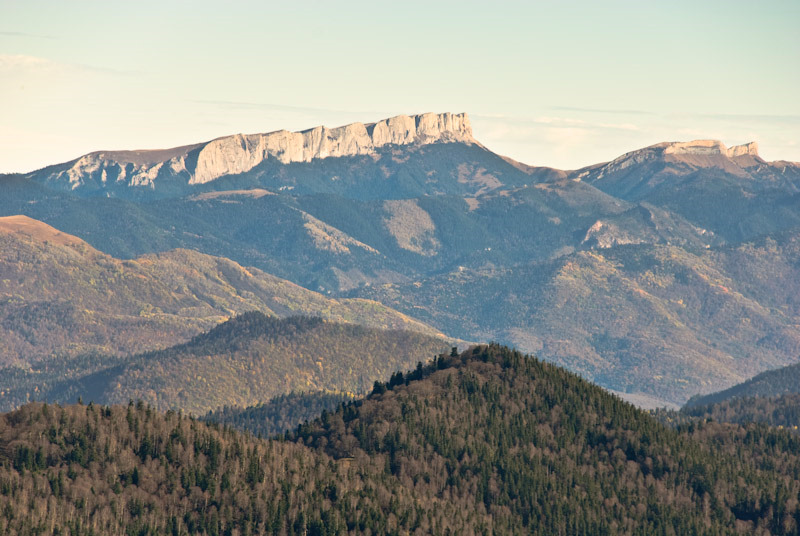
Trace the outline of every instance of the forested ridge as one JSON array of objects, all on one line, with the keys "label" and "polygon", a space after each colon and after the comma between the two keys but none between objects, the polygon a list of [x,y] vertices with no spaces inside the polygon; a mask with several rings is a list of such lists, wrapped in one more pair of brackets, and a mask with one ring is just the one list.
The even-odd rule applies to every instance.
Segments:
[{"label": "forested ridge", "polygon": [[766,371],[730,388],[703,396],[693,396],[679,412],[663,411],[656,412],[658,417],[668,422],[685,422],[692,419],[700,419],[741,424],[758,423],[781,428],[797,433],[800,426],[800,363],[777,369]]},{"label": "forested ridge", "polygon": [[433,362],[374,384],[370,396],[344,405],[274,440],[261,440],[223,426],[203,423],[175,412],[160,413],[142,403],[123,406],[30,404],[0,417],[0,534],[622,534],[795,534],[800,526],[800,437],[758,425],[739,426],[696,420],[674,429],[569,372],[497,345],[475,347],[459,355],[439,355]]},{"label": "forested ridge", "polygon": [[776,427],[784,428],[797,432],[800,425],[800,394],[787,394],[779,396],[761,397],[756,396],[744,397],[735,397],[711,404],[689,406],[682,409],[680,414],[693,418],[712,419],[716,421],[744,424],[751,423],[761,423]]},{"label": "forested ridge", "polygon": [[724,390],[703,396],[692,397],[686,404],[687,408],[698,406],[710,405],[722,402],[731,401],[737,398],[766,398],[779,397],[783,395],[800,395],[800,362],[788,366],[763,372],[741,383]]},{"label": "forested ridge", "polygon": [[0,374],[0,408],[24,403],[27,397],[54,402],[75,402],[80,395],[84,400],[108,404],[124,404],[130,399],[141,399],[162,411],[179,409],[197,416],[224,406],[250,406],[293,391],[316,391],[324,389],[355,393],[368,390],[375,380],[387,377],[395,370],[408,368],[451,347],[447,339],[403,330],[386,330],[328,321],[316,317],[296,316],[283,319],[253,311],[235,317],[184,343],[162,350],[116,359],[88,356],[53,364],[45,369],[27,370],[11,369],[7,375]]}]

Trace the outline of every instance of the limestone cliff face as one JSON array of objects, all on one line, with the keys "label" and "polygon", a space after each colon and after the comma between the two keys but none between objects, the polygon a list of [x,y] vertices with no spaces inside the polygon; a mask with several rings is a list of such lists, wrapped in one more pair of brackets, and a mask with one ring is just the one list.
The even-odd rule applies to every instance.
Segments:
[{"label": "limestone cliff face", "polygon": [[758,157],[758,146],[757,142],[752,142],[742,145],[734,146],[727,149],[726,153],[728,157],[751,156]]},{"label": "limestone cliff face", "polygon": [[283,164],[295,162],[308,162],[315,159],[374,154],[377,148],[389,145],[404,145],[458,142],[475,143],[467,114],[429,113],[415,116],[397,116],[372,124],[355,123],[337,128],[318,127],[300,132],[279,131],[263,134],[244,135],[240,134],[215,139],[207,143],[162,151],[128,151],[91,153],[80,158],[67,166],[47,174],[43,179],[49,183],[67,183],[69,188],[90,187],[101,189],[110,186],[133,186],[154,188],[165,183],[197,185],[210,182],[222,176],[247,172],[263,162],[272,159]]},{"label": "limestone cliff face", "polygon": [[726,156],[730,158],[742,156],[758,156],[758,146],[756,142],[751,142],[747,144],[735,146],[728,148],[720,141],[716,140],[697,140],[688,142],[678,142],[666,144],[662,154],[691,155],[719,155]]},{"label": "limestone cliff face", "polygon": [[439,142],[474,142],[468,115],[447,113],[439,114],[430,113],[416,116],[398,116],[368,125],[357,123],[331,129],[322,126],[302,132],[281,131],[265,134],[231,136],[214,140],[205,145],[199,152],[196,166],[190,184],[203,184],[224,175],[242,173],[271,158],[285,164],[296,162],[308,162],[314,159],[373,154],[376,148],[391,144],[404,145],[416,143],[425,144]]}]

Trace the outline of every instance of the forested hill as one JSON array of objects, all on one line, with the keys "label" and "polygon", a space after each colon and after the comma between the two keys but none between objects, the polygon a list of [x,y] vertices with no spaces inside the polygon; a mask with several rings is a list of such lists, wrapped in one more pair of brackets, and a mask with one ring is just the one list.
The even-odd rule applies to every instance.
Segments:
[{"label": "forested hill", "polygon": [[737,398],[756,397],[776,397],[788,394],[800,394],[800,364],[795,364],[761,373],[746,381],[736,385],[728,389],[704,396],[698,396],[691,398],[685,406],[692,407],[713,404]]},{"label": "forested hill", "polygon": [[800,432],[800,394],[786,394],[781,396],[767,397],[736,397],[705,405],[696,405],[683,408],[680,413],[685,416],[739,424],[758,423],[784,428],[796,433]]},{"label": "forested hill", "polygon": [[223,406],[251,406],[293,391],[335,390],[354,393],[368,390],[375,380],[389,376],[393,371],[412,367],[451,347],[450,340],[403,330],[385,330],[328,321],[319,318],[298,316],[281,319],[258,312],[248,312],[221,324],[183,344],[158,351],[141,354],[68,380],[55,376],[45,386],[43,374],[19,374],[9,383],[0,378],[0,390],[8,389],[7,400],[18,391],[29,391],[38,386],[37,399],[61,402],[74,401],[80,396],[87,401],[110,404],[140,399],[163,411],[172,409],[200,415]]},{"label": "forested hill", "polygon": [[762,373],[742,383],[725,390],[703,396],[692,397],[680,412],[683,416],[742,424],[755,422],[788,429],[796,433],[800,424],[800,363]]},{"label": "forested hill", "polygon": [[415,493],[448,497],[489,517],[495,531],[519,533],[529,531],[542,534],[661,533],[689,534],[762,530],[773,533],[798,531],[800,513],[796,501],[800,488],[799,439],[755,425],[745,428],[697,422],[676,430],[664,427],[652,417],[565,370],[498,346],[476,347],[458,357],[439,359],[432,368],[394,376],[387,385],[377,385],[371,397],[299,428],[294,438],[337,457],[380,457],[386,463],[386,471],[414,487]]},{"label": "forested hill", "polygon": [[800,438],[763,427],[702,423],[671,430],[625,402],[563,370],[499,346],[481,346],[457,356],[440,355],[433,363],[375,384],[371,396],[324,415],[281,440],[262,440],[171,413],[161,414],[142,404],[116,407],[31,405],[0,417],[0,534],[495,534],[796,534],[800,525]]}]

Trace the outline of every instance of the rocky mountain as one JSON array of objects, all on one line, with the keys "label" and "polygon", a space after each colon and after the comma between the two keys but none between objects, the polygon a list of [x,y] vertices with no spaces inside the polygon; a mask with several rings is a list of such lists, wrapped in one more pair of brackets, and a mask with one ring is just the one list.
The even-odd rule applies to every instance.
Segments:
[{"label": "rocky mountain", "polygon": [[[253,180],[276,189],[293,189],[299,186],[292,175],[320,166],[290,166],[295,163],[314,164],[320,160],[332,158],[363,162],[381,162],[370,168],[382,175],[390,174],[385,164],[395,160],[407,160],[402,154],[404,148],[420,149],[426,146],[455,143],[485,151],[473,137],[469,119],[466,114],[429,113],[415,116],[398,116],[370,124],[355,123],[333,129],[322,126],[300,132],[279,131],[261,134],[227,136],[203,143],[164,150],[140,151],[98,151],[64,164],[48,167],[27,175],[29,179],[55,189],[71,191],[83,196],[98,195],[113,195],[123,197],[168,197],[208,189],[199,187],[226,177],[236,177],[236,181]],[[469,162],[463,162],[464,166],[459,172],[459,181],[475,186],[474,191],[496,187],[498,182],[478,171],[468,169]],[[332,181],[341,180],[338,174],[323,178]]]},{"label": "rocky mountain", "polygon": [[[661,185],[668,186],[669,175],[675,178],[692,174],[701,169],[720,170],[737,177],[750,180],[757,187],[766,187],[776,183],[783,186],[798,187],[796,182],[800,177],[800,169],[796,164],[784,162],[767,162],[758,155],[758,144],[754,142],[728,148],[720,140],[695,140],[688,142],[664,142],[627,153],[608,163],[588,167],[571,173],[571,177],[595,184],[603,190],[613,191],[616,196],[631,199],[647,195],[649,191]],[[642,165],[660,168],[657,172],[641,174]]]},{"label": "rocky mountain", "polygon": [[728,148],[718,140],[697,140],[690,142],[662,143],[628,153],[608,163],[589,167],[570,173],[571,178],[587,182],[613,196],[633,202],[645,201],[680,214],[700,227],[714,232],[730,241],[746,240],[800,225],[800,164],[782,161],[767,162],[759,156],[756,142]]},{"label": "rocky mountain", "polygon": [[[796,287],[794,238],[800,228],[799,165],[761,160],[754,143],[730,148],[715,140],[663,143],[628,153],[613,161],[571,172],[528,166],[491,152],[473,138],[466,115],[428,114],[336,129],[225,138],[187,148],[149,154],[150,164],[162,166],[147,187],[102,176],[102,171],[73,175],[82,179],[70,183],[71,163],[4,179],[0,214],[25,214],[79,237],[103,252],[125,260],[184,247],[253,267],[333,298],[370,298],[424,320],[450,335],[467,340],[497,340],[535,351],[617,391],[681,404],[692,395],[725,388],[754,374],[796,361],[797,313],[789,289]],[[178,158],[187,171],[163,176]],[[207,158],[201,167],[191,158],[203,151]]]},{"label": "rocky mountain", "polygon": [[245,268],[229,260],[182,249],[144,256],[130,260],[119,260],[96,250],[80,239],[25,216],[0,217],[0,366],[16,365],[27,366],[53,358],[65,358],[93,352],[116,355],[165,347],[180,342],[236,314],[254,310],[277,315],[312,314],[335,320],[359,323],[368,326],[408,329],[434,334],[435,330],[376,302],[331,299],[253,268]]},{"label": "rocky mountain", "polygon": [[0,531],[23,535],[36,533],[171,534],[342,534],[612,534],[665,533],[688,534],[795,534],[800,523],[798,465],[799,439],[787,433],[763,428],[701,423],[674,429],[564,370],[498,346],[482,346],[454,356],[440,355],[431,363],[375,384],[369,397],[325,414],[282,440],[265,441],[223,427],[206,424],[173,411],[162,414],[141,403],[124,406],[31,404],[0,417]]}]

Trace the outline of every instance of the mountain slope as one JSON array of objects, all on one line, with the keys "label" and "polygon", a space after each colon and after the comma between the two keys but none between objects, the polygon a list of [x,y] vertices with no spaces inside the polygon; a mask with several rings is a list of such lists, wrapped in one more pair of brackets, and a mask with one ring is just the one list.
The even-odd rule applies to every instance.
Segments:
[{"label": "mountain slope", "polygon": [[33,362],[54,356],[71,356],[92,351],[115,354],[158,348],[179,342],[238,313],[255,310],[281,315],[308,313],[328,318],[380,327],[404,328],[433,333],[432,329],[374,302],[358,300],[332,300],[255,269],[246,269],[231,261],[186,250],[177,250],[127,261],[117,260],[92,248],[82,240],[24,216],[0,218],[0,365]]},{"label": "mountain slope", "polygon": [[251,311],[223,323],[183,344],[90,368],[65,380],[61,375],[49,373],[54,367],[39,370],[38,374],[17,375],[0,381],[0,391],[6,391],[4,399],[8,402],[34,390],[36,399],[57,402],[73,401],[80,397],[100,403],[117,404],[140,399],[160,410],[180,410],[196,416],[224,406],[251,406],[291,392],[330,390],[355,393],[365,391],[375,380],[388,376],[394,370],[415,366],[420,356],[431,356],[451,347],[445,338],[398,330],[382,330],[350,324],[327,322],[319,318],[295,317],[280,319]]},{"label": "mountain slope", "polygon": [[[530,167],[494,154],[472,138],[465,116],[432,116],[441,136],[417,135],[422,116],[395,120],[410,135],[375,144],[375,130],[366,125],[294,135],[228,137],[214,145],[215,167],[228,175],[197,182],[197,164],[184,157],[185,175],[158,175],[145,187],[126,180],[102,182],[102,166],[87,165],[72,191],[67,173],[53,183],[46,173],[8,178],[8,195],[0,198],[0,214],[28,214],[88,241],[92,246],[121,258],[185,248],[228,258],[242,265],[253,266],[328,296],[370,297],[467,340],[496,340],[536,351],[620,392],[638,391],[680,404],[691,395],[727,387],[765,369],[784,365],[797,357],[796,255],[781,244],[800,227],[799,166],[788,162],[763,162],[753,145],[728,148],[716,141],[661,144],[631,152],[612,162],[570,172]],[[174,153],[106,155],[106,162],[131,160],[131,166],[146,166],[145,155],[166,174],[169,160],[209,146],[203,144]],[[303,139],[297,159],[270,143],[281,137]],[[333,153],[304,152],[311,139],[326,140]],[[372,145],[341,143],[366,137]]]},{"label": "mountain slope", "polygon": [[697,140],[692,142],[661,143],[623,155],[609,163],[589,167],[574,172],[569,176],[589,183],[613,196],[630,201],[645,201],[681,214],[694,224],[714,232],[730,241],[749,240],[762,235],[800,225],[800,164],[787,162],[767,162],[759,157],[757,143],[728,148],[717,140]]},{"label": "mountain slope", "polygon": [[733,400],[733,399],[758,397],[765,398],[778,397],[783,395],[800,394],[800,362],[777,369],[763,372],[741,383],[724,390],[703,396],[694,397],[687,402],[687,407],[703,406]]},{"label": "mountain slope", "polygon": [[763,370],[795,362],[800,351],[798,287],[800,259],[800,235],[790,234],[779,242],[770,239],[733,248],[686,250],[675,246],[629,245],[574,253],[549,262],[505,268],[463,269],[408,283],[362,289],[359,294],[407,311],[454,336],[471,339],[508,341],[523,349],[535,352],[604,386],[626,393],[641,393],[681,404],[694,394],[711,392],[741,381]]},{"label": "mountain slope", "polygon": [[665,427],[650,416],[564,371],[495,346],[476,348],[456,357],[439,356],[435,363],[377,385],[371,396],[299,428],[292,441],[265,441],[169,413],[162,415],[143,405],[107,408],[95,405],[63,408],[33,404],[0,418],[0,529],[17,534],[63,531],[110,534],[145,533],[399,534],[403,533],[460,534],[601,534],[630,533],[791,534],[797,531],[800,513],[795,499],[800,491],[799,438],[762,428],[700,424],[675,430]]},{"label": "mountain slope", "polygon": [[[71,199],[64,197],[55,202],[29,204],[19,201],[6,208],[37,217],[66,232],[80,236],[99,249],[122,259],[178,248],[186,248],[232,259],[242,265],[253,266],[320,292],[338,292],[369,284],[373,285],[400,281],[462,265],[480,266],[488,262],[504,265],[545,258],[585,246],[580,243],[598,219],[609,219],[633,207],[583,183],[560,181],[540,185],[504,188],[475,197],[440,195],[415,198],[363,201],[332,194],[296,195],[270,195],[262,188],[199,193],[186,198],[140,203],[111,198]],[[664,240],[649,223],[636,221],[625,224],[628,234],[641,235],[643,240]],[[690,236],[683,241],[697,241],[697,232],[685,226]]]},{"label": "mountain slope", "polygon": [[339,405],[354,401],[355,397],[349,393],[337,393],[321,391],[311,392],[290,393],[286,395],[281,395],[261,404],[244,408],[232,406],[225,407],[208,413],[202,417],[202,421],[229,426],[242,431],[247,431],[259,437],[269,437],[291,431],[304,422],[316,419],[325,411],[330,412],[335,411]]}]

